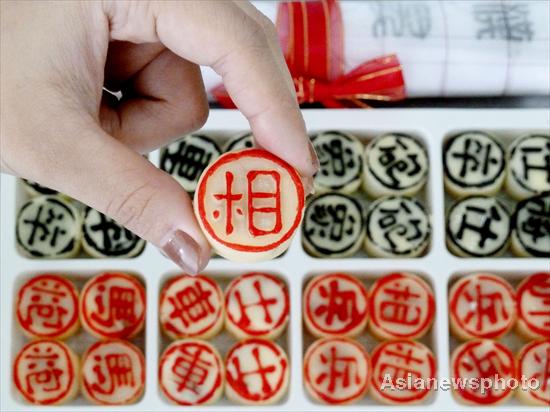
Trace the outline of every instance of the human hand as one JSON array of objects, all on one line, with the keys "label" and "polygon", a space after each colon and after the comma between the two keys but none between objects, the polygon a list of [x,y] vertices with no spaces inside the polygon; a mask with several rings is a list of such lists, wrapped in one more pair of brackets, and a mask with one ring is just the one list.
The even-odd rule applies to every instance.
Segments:
[{"label": "human hand", "polygon": [[[32,180],[67,194],[108,215],[161,249],[188,273],[197,273],[205,267],[210,256],[210,248],[195,219],[190,198],[174,179],[154,166],[140,155],[168,143],[177,137],[201,127],[208,116],[208,105],[198,65],[210,66],[220,75],[235,104],[248,119],[258,145],[287,161],[302,174],[306,188],[312,186],[312,177],[318,167],[318,161],[307,137],[303,119],[297,105],[292,81],[279,48],[276,33],[270,21],[247,2],[229,1],[185,1],[23,2],[1,2],[1,123],[1,171]],[[120,101],[104,91],[102,87],[123,93]]]}]

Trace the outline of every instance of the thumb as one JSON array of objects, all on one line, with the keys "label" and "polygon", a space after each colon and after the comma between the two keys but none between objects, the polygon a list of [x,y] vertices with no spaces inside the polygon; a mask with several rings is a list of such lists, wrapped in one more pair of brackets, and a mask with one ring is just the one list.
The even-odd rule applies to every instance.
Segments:
[{"label": "thumb", "polygon": [[[190,198],[180,185],[170,176],[157,168],[146,159],[107,134],[94,122],[83,119],[84,124],[73,131],[75,124],[68,123],[69,130],[64,131],[59,135],[72,136],[79,135],[77,139],[55,139],[50,148],[51,153],[64,161],[57,163],[55,173],[47,172],[44,167],[38,167],[30,178],[69,195],[109,216],[141,237],[157,246],[186,272],[192,274],[200,272],[206,265],[210,256],[210,248],[195,219]],[[35,165],[47,163],[38,161]]]}]

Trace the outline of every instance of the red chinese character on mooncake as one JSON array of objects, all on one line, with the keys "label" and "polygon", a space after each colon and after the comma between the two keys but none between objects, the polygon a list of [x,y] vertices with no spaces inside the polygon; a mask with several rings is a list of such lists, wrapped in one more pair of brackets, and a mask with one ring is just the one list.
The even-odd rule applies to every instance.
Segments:
[{"label": "red chinese character on mooncake", "polygon": [[530,405],[535,405],[550,406],[550,340],[544,340],[546,341],[532,342],[524,346],[521,350],[518,356],[518,376],[527,382],[527,387],[520,387],[516,392],[519,399],[523,402]]},{"label": "red chinese character on mooncake", "polygon": [[452,388],[456,396],[463,402],[481,405],[490,405],[502,402],[513,394],[511,379],[517,379],[515,361],[513,355],[509,349],[498,342],[487,339],[468,341],[453,351],[451,359],[451,368],[454,384]]},{"label": "red chinese character on mooncake", "polygon": [[193,276],[183,274],[172,279],[165,285],[161,294],[159,312],[161,326],[164,332],[172,339],[178,339],[191,337],[205,339],[213,337],[222,329],[224,317],[224,306],[223,293],[215,281],[203,275]]},{"label": "red chinese character on mooncake", "polygon": [[288,164],[267,151],[259,149],[248,149],[224,154],[205,170],[198,184],[194,199],[195,213],[203,231],[217,253],[231,260],[244,261],[258,261],[272,258],[279,255],[287,248],[292,237],[300,222],[304,205],[304,191],[299,174]]},{"label": "red chinese character on mooncake", "polygon": [[314,277],[308,284],[304,292],[304,317],[305,325],[312,334],[318,337],[343,336],[354,336],[358,334],[365,328],[368,318],[368,311],[367,290],[361,282],[352,276],[340,273],[335,273]]},{"label": "red chinese character on mooncake", "polygon": [[184,339],[171,344],[161,356],[159,367],[159,380],[161,389],[166,396],[173,402],[180,405],[203,405],[213,403],[219,399],[223,391],[223,365],[220,355],[210,343],[196,339]]},{"label": "red chinese character on mooncake", "polygon": [[479,273],[463,277],[454,284],[449,293],[449,310],[451,331],[460,339],[465,340],[475,338],[498,338],[508,332],[514,324],[517,317],[515,292],[509,283],[497,276],[484,273]]},{"label": "red chinese character on mooncake", "polygon": [[408,273],[394,273],[378,279],[370,289],[369,308],[371,321],[368,327],[374,335],[381,339],[416,339],[422,337],[429,329],[434,320],[435,310],[435,300],[430,286],[418,276]]},{"label": "red chinese character on mooncake", "polygon": [[250,273],[239,277],[232,281],[227,288],[225,300],[226,314],[226,326],[229,331],[240,340],[250,337],[258,337],[270,339],[276,339],[285,329],[289,318],[289,300],[287,288],[283,281],[273,275],[262,273]]},{"label": "red chinese character on mooncake", "polygon": [[371,372],[369,358],[367,352],[360,344],[353,340],[345,338],[325,338],[315,341],[308,349],[304,358],[304,382],[309,394],[315,399],[328,404],[340,404],[349,403],[359,400],[367,391]]},{"label": "red chinese character on mooncake", "polygon": [[432,392],[435,386],[436,368],[435,358],[431,350],[423,344],[410,340],[396,340],[382,343],[375,348],[372,354],[372,396],[383,403],[390,404],[408,404],[424,401]]},{"label": "red chinese character on mooncake", "polygon": [[85,353],[82,360],[82,387],[84,395],[95,404],[106,405],[123,405],[135,402],[143,392],[145,384],[145,360],[141,350],[126,341],[112,340],[95,342]]},{"label": "red chinese character on mooncake", "polygon": [[517,291],[518,315],[518,330],[520,334],[529,339],[550,339],[550,273],[538,273],[528,277],[519,284]]},{"label": "red chinese character on mooncake", "polygon": [[56,275],[44,274],[32,278],[21,287],[17,296],[16,309],[17,320],[23,331],[29,338],[49,338],[64,339],[75,333],[79,328],[78,309],[78,292],[72,283],[61,276]]},{"label": "red chinese character on mooncake", "polygon": [[270,341],[262,339],[249,339],[238,343],[230,349],[226,358],[226,394],[229,399],[236,402],[246,404],[273,404],[282,398],[287,391],[289,380],[289,366],[288,359],[284,351],[277,345]]},{"label": "red chinese character on mooncake", "polygon": [[133,337],[143,329],[145,318],[146,301],[144,287],[135,277],[121,273],[106,273],[90,279],[83,288],[80,303],[81,320],[83,327],[91,334],[100,338],[118,338],[125,339]]},{"label": "red chinese character on mooncake", "polygon": [[13,378],[15,386],[24,399],[31,403],[43,405],[55,405],[64,403],[75,397],[78,391],[78,359],[69,347],[62,342],[46,340],[39,340],[29,343],[21,349],[15,360],[13,367]]}]

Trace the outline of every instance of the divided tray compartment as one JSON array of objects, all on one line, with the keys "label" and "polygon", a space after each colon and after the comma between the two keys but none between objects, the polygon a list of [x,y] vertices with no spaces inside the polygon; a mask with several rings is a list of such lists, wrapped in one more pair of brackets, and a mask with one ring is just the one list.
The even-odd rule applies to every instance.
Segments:
[{"label": "divided tray compartment", "polygon": [[[315,274],[341,272],[353,274],[369,283],[379,276],[400,271],[419,274],[433,287],[436,304],[436,320],[426,339],[438,360],[438,378],[450,378],[449,361],[451,346],[455,344],[449,334],[447,294],[450,280],[460,275],[483,271],[500,274],[516,281],[535,272],[550,271],[550,260],[542,258],[520,258],[509,256],[494,258],[458,258],[449,252],[445,244],[445,196],[443,186],[442,147],[445,138],[459,131],[474,130],[488,131],[505,138],[511,138],[530,132],[550,130],[548,111],[543,109],[470,110],[442,109],[303,110],[308,129],[311,134],[321,131],[338,130],[353,132],[366,139],[388,132],[412,133],[425,143],[430,161],[430,169],[423,201],[431,215],[432,235],[429,249],[424,256],[412,259],[371,258],[361,255],[345,259],[321,259],[310,256],[303,249],[299,230],[288,251],[277,259],[264,262],[242,264],[219,258],[213,258],[204,273],[225,282],[234,277],[251,271],[272,273],[281,277],[287,282],[290,298],[290,321],[285,335],[281,338],[291,362],[289,391],[285,398],[275,405],[247,407],[231,403],[224,398],[218,403],[204,407],[184,407],[171,404],[163,397],[158,385],[158,361],[167,339],[161,335],[158,319],[158,303],[161,289],[167,278],[182,272],[152,245],[148,245],[140,256],[130,259],[92,259],[80,257],[60,260],[27,259],[16,252],[15,223],[18,185],[14,177],[1,175],[0,223],[1,227],[0,240],[0,328],[5,334],[0,341],[0,410],[35,411],[79,411],[106,410],[129,411],[167,410],[228,411],[239,409],[270,411],[335,411],[397,410],[378,403],[368,396],[356,404],[333,407],[314,402],[307,394],[303,385],[303,353],[311,338],[304,330],[302,322],[302,291],[307,279]],[[11,370],[14,355],[25,340],[17,329],[13,308],[16,291],[26,277],[40,273],[57,273],[83,277],[99,274],[106,271],[117,271],[137,274],[145,283],[147,300],[146,325],[143,343],[147,371],[145,392],[140,400],[133,404],[114,408],[91,405],[82,398],[66,405],[45,407],[30,405],[21,401],[14,390]],[[532,407],[521,404],[515,399],[494,407],[471,407],[457,402],[449,391],[438,390],[424,404],[400,406],[399,410],[423,411],[430,407],[436,410],[547,411],[546,407]],[[239,112],[230,110],[212,110],[208,121],[201,131],[220,139],[230,137],[250,129],[246,120]],[[223,346],[219,349],[223,355],[225,342],[230,344],[235,341],[223,332],[213,341]],[[363,333],[360,339],[371,351],[374,340]],[[159,155],[156,150],[148,158],[158,166]]]},{"label": "divided tray compartment", "polygon": [[[503,147],[506,156],[509,148],[516,139],[527,134],[550,134],[550,131],[547,125],[546,129],[537,127],[531,127],[527,129],[520,129],[516,127],[505,128],[497,127],[484,129],[466,128],[458,128],[448,131],[443,138],[443,146],[451,138],[460,134],[468,132],[477,132],[482,131],[487,133],[494,137]],[[498,198],[504,204],[511,216],[513,215],[519,201],[513,198],[506,192],[504,182],[502,186],[494,197]],[[444,197],[445,211],[445,217],[450,209],[459,199],[452,196],[445,191]],[[521,258],[512,253],[510,244],[504,253],[494,258],[513,257]],[[440,158],[441,166],[443,161],[444,151]],[[467,259],[476,259],[474,256]],[[480,260],[485,258],[476,258]],[[460,256],[454,255],[460,258]]]}]

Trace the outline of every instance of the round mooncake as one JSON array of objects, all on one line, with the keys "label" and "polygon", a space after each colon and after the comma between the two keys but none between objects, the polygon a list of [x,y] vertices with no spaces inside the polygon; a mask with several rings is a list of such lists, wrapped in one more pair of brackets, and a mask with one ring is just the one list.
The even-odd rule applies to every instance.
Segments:
[{"label": "round mooncake", "polygon": [[410,273],[395,273],[379,278],[371,287],[369,293],[369,310],[370,318],[369,329],[373,335],[382,340],[393,339],[418,339],[425,335],[433,323],[435,315],[435,301],[432,289],[426,282],[417,276]]},{"label": "round mooncake", "polygon": [[491,135],[481,132],[466,132],[453,137],[446,142],[444,150],[444,181],[447,192],[456,197],[460,198],[473,195],[480,195],[493,196],[499,191],[504,181],[505,173],[505,153],[501,144]]},{"label": "round mooncake", "polygon": [[41,274],[30,279],[20,288],[16,302],[16,318],[26,337],[33,338],[65,339],[73,335],[79,329],[78,300],[78,292],[73,284],[62,276],[51,274]]},{"label": "round mooncake", "polygon": [[550,257],[550,191],[542,194],[525,199],[517,204],[516,209],[512,217],[512,226],[511,249],[515,255],[525,257]]},{"label": "round mooncake", "polygon": [[134,403],[141,397],[145,386],[145,359],[141,350],[129,342],[121,340],[98,341],[88,348],[82,358],[81,373],[82,391],[86,398],[96,405],[126,405]]},{"label": "round mooncake", "polygon": [[518,332],[523,338],[531,340],[550,339],[550,272],[540,272],[532,275],[526,278],[518,285],[517,292],[517,300],[518,320],[516,326]]},{"label": "round mooncake", "polygon": [[370,360],[367,352],[363,346],[354,340],[345,338],[324,338],[316,341],[308,348],[304,357],[304,383],[307,391],[312,398],[320,402],[332,405],[339,405],[352,403],[358,401],[367,393],[371,374]]},{"label": "round mooncake", "polygon": [[173,402],[179,405],[187,406],[211,404],[219,400],[222,395],[224,387],[224,367],[222,359],[215,347],[206,341],[195,339],[185,339],[171,343],[161,356],[159,363],[159,385],[165,396]]},{"label": "round mooncake", "polygon": [[60,193],[55,190],[51,189],[36,182],[25,179],[20,179],[25,189],[29,195],[33,197],[43,195],[57,195]]},{"label": "round mooncake", "polygon": [[[522,348],[517,356],[518,370],[518,375],[520,378],[524,377],[527,382],[526,387],[520,386],[516,392],[518,400],[526,404],[536,406],[550,406],[550,340],[538,341],[527,344]],[[533,386],[528,385],[531,379]]]},{"label": "round mooncake", "polygon": [[255,145],[252,133],[248,132],[247,133],[241,134],[234,137],[227,142],[224,152],[238,151],[240,150],[254,148]]},{"label": "round mooncake", "polygon": [[359,250],[364,240],[365,235],[363,211],[359,202],[352,197],[337,193],[326,193],[311,200],[307,205],[302,226],[302,239],[303,245],[307,252],[317,257],[334,258],[339,258],[351,256]]},{"label": "round mooncake", "polygon": [[308,330],[316,337],[349,337],[356,336],[364,330],[368,321],[368,294],[364,285],[357,279],[352,276],[341,273],[334,273],[313,277],[309,282],[304,290],[303,309],[304,323]]},{"label": "round mooncake", "polygon": [[392,196],[379,199],[370,205],[367,211],[366,228],[365,249],[369,255],[386,258],[410,258],[419,256],[425,251],[430,241],[431,231],[430,219],[425,209],[419,201],[409,197]]},{"label": "round mooncake", "polygon": [[228,352],[225,363],[226,373],[226,396],[231,401],[243,404],[258,405],[265,405],[277,403],[287,392],[289,381],[289,361],[284,350],[272,341],[254,338],[237,343]]},{"label": "round mooncake", "polygon": [[452,206],[447,215],[446,233],[446,242],[449,249],[454,255],[465,257],[481,257],[496,256],[505,252],[509,243],[510,233],[510,215],[503,203],[496,198],[480,196],[472,196],[459,201]]},{"label": "round mooncake", "polygon": [[222,291],[216,282],[210,278],[203,275],[194,276],[183,274],[168,281],[161,293],[159,311],[160,322],[163,332],[172,339],[193,338],[209,339],[218,334],[223,327],[224,313],[224,299]]},{"label": "round mooncake", "polygon": [[179,140],[174,142],[162,149],[160,159],[160,168],[174,177],[182,186],[188,192],[195,192],[199,179],[205,169],[220,156],[221,152],[215,141],[205,135],[195,134],[190,134]]},{"label": "round mooncake", "polygon": [[284,330],[288,323],[290,307],[287,287],[282,280],[272,275],[263,273],[249,273],[236,278],[228,285],[225,295],[225,321],[226,329],[238,339],[245,339],[251,337],[270,339],[276,339]]},{"label": "round mooncake", "polygon": [[534,134],[524,136],[515,140],[509,148],[507,154],[507,161],[508,165],[505,186],[509,195],[518,200],[524,199],[530,196],[550,190],[550,135]]},{"label": "round mooncake", "polygon": [[319,159],[320,164],[320,168],[314,179],[314,188],[318,193],[322,193],[330,191],[338,191],[344,193],[352,193],[358,189],[361,183],[363,164],[362,160],[363,146],[361,142],[351,134],[333,131],[318,134],[312,138],[312,143]]},{"label": "round mooncake", "polygon": [[68,201],[58,196],[38,196],[25,203],[18,213],[16,227],[16,237],[19,250],[27,256],[37,258],[67,258],[75,256],[80,251],[81,235],[81,216],[75,207]]},{"label": "round mooncake", "polygon": [[476,273],[460,278],[451,288],[449,294],[449,312],[451,332],[459,339],[466,340],[479,338],[498,339],[510,331],[517,319],[516,294],[510,284],[502,278],[488,273]]},{"label": "round mooncake", "polygon": [[101,258],[129,258],[137,256],[143,251],[146,242],[132,232],[108,217],[94,209],[87,207],[84,216],[82,245],[85,252],[94,257]]},{"label": "round mooncake", "polygon": [[195,195],[194,203],[195,215],[206,237],[216,252],[227,259],[242,262],[253,262],[271,259],[283,253],[288,247],[293,236],[301,221],[304,205],[304,191],[300,175],[288,164],[271,153],[261,149],[247,149],[237,152],[226,153],[206,169],[199,182]]},{"label": "round mooncake", "polygon": [[392,133],[380,136],[369,143],[366,148],[364,158],[365,162],[363,180],[363,188],[370,197],[377,197],[389,195],[404,195],[413,196],[423,188],[427,178],[429,165],[427,153],[423,145],[417,139],[405,134]]},{"label": "round mooncake", "polygon": [[78,395],[78,379],[79,367],[78,358],[70,348],[62,342],[51,340],[35,340],[25,345],[19,352],[15,359],[13,366],[13,378],[14,386],[27,402],[40,405],[59,405],[68,402]]},{"label": "round mooncake", "polygon": [[81,323],[84,329],[91,334],[101,339],[110,338],[129,339],[135,336],[143,329],[145,321],[146,303],[145,290],[143,286],[135,277],[122,273],[104,273],[89,280],[82,289],[79,306]]},{"label": "round mooncake", "polygon": [[[437,369],[435,357],[430,349],[421,343],[410,340],[397,340],[380,343],[374,350],[371,357],[372,367],[370,393],[373,398],[384,404],[397,405],[414,404],[423,402],[434,392]],[[411,386],[407,386],[409,379]]]},{"label": "round mooncake", "polygon": [[[451,388],[455,397],[463,403],[484,406],[494,405],[502,403],[511,397],[514,392],[507,383],[517,378],[515,360],[511,350],[500,343],[493,340],[484,339],[468,341],[454,350],[451,357],[451,378],[456,381],[460,379],[465,385],[452,385]],[[497,380],[502,380],[504,384],[497,382]]]}]

